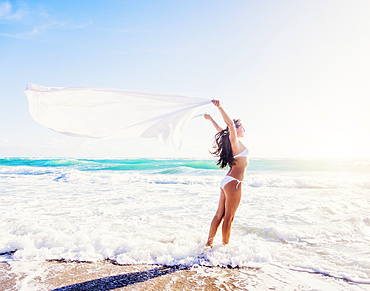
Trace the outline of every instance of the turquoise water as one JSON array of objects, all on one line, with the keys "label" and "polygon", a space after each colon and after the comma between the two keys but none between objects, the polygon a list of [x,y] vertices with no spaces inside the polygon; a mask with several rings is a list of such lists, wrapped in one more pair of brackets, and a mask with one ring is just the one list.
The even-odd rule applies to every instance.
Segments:
[{"label": "turquoise water", "polygon": [[[171,173],[171,169],[177,169],[181,168],[185,169],[217,170],[218,168],[214,160],[184,159],[87,159],[52,158],[48,159],[28,158],[2,158],[0,161],[0,166],[15,167],[23,166],[47,168],[50,167],[67,167],[82,171],[102,171],[106,170],[113,171],[146,171],[169,170],[163,174]],[[327,159],[305,160],[283,159],[251,159],[247,171],[328,171],[345,172],[349,171],[360,172],[370,172],[370,160],[331,160]]]}]

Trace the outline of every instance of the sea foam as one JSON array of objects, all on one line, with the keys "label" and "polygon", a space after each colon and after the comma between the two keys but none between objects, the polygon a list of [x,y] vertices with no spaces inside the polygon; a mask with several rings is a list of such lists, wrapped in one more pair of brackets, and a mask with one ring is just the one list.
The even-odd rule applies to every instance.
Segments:
[{"label": "sea foam", "polygon": [[[362,283],[370,283],[370,263],[368,255],[370,242],[370,218],[368,212],[370,204],[367,172],[247,170],[243,186],[243,197],[232,227],[231,243],[222,247],[220,231],[216,236],[214,249],[208,249],[204,247],[209,225],[217,207],[219,196],[219,182],[226,172],[208,167],[211,162],[177,161],[159,162],[161,166],[150,165],[149,169],[112,170],[112,161],[99,162],[97,167],[95,161],[52,162],[48,161],[21,164],[0,166],[0,206],[2,235],[0,239],[0,253],[3,261],[65,260],[78,261],[98,261],[108,259],[121,264],[153,264],[197,266],[263,267],[267,265],[275,265],[283,268],[317,272]],[[134,161],[121,161],[114,164],[134,164]]]}]

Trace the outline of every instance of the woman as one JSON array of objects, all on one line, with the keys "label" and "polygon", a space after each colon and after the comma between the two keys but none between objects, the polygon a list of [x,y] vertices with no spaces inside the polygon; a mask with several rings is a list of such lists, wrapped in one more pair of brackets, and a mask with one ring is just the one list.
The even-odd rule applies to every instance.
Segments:
[{"label": "woman", "polygon": [[224,130],[216,123],[210,115],[206,114],[204,116],[208,121],[209,119],[218,131],[215,137],[215,152],[212,153],[219,158],[217,163],[222,169],[229,165],[230,169],[220,184],[221,192],[218,208],[210,226],[209,235],[206,245],[212,247],[214,238],[221,222],[223,219],[222,232],[222,240],[224,245],[229,243],[229,241],[231,230],[231,225],[238,207],[240,203],[242,192],[241,184],[243,180],[245,171],[248,165],[248,150],[238,139],[244,136],[244,129],[239,120],[232,120],[222,108],[219,100],[212,100],[212,102],[219,110],[227,126],[228,127]]}]

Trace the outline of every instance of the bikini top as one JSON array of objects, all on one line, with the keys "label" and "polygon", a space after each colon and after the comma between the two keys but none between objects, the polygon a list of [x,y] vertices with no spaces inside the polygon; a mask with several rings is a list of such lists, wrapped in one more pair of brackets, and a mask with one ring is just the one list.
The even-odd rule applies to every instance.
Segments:
[{"label": "bikini top", "polygon": [[249,151],[246,147],[242,152],[234,156],[234,158],[241,157],[247,157],[248,153],[249,155]]}]

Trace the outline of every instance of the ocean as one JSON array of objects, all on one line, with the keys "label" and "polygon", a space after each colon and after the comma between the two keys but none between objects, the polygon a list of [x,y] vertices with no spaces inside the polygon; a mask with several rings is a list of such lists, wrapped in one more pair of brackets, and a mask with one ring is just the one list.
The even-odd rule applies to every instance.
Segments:
[{"label": "ocean", "polygon": [[[357,287],[365,289],[370,287],[370,179],[370,160],[335,160],[251,159],[244,179],[242,201],[235,216],[229,245],[222,246],[220,229],[215,238],[213,250],[204,247],[211,221],[216,210],[220,193],[219,184],[226,171],[218,169],[213,160],[185,159],[130,159],[4,158],[0,161],[0,210],[1,216],[0,261],[14,268],[14,272],[27,272],[27,264],[34,262],[52,261],[77,262],[99,262],[107,260],[122,265],[145,264],[167,266],[180,266],[199,270],[203,267],[233,269],[254,269],[267,270],[272,267],[292,274],[305,273],[332,278],[350,289]],[[25,289],[31,283],[22,277],[14,289]]]}]

